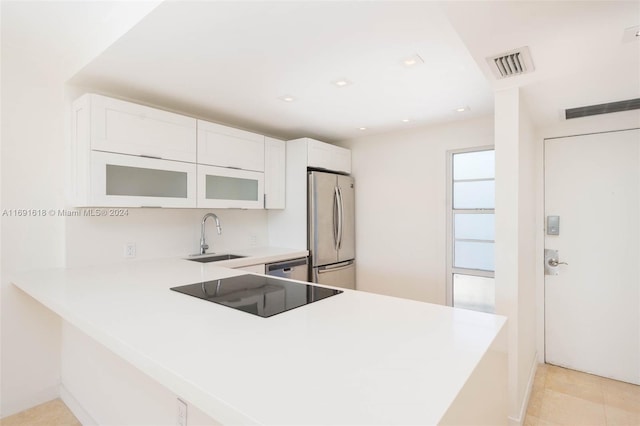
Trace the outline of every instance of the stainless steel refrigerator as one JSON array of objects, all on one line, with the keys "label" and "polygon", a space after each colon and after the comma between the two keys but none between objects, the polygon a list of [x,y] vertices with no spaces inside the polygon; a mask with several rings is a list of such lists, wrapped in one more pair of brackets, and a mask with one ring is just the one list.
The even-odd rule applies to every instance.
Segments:
[{"label": "stainless steel refrigerator", "polygon": [[349,176],[325,172],[312,171],[308,173],[308,242],[310,254],[311,274],[311,282],[346,288],[355,289],[355,218],[354,179]]}]

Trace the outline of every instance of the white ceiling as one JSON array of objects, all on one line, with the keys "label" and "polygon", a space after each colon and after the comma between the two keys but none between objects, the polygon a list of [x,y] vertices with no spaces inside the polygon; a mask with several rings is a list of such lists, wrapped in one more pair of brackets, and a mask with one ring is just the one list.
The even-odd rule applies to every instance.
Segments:
[{"label": "white ceiling", "polygon": [[[69,82],[92,90],[148,103],[282,138],[308,136],[331,142],[376,133],[491,114],[493,107],[493,90],[516,85],[521,87],[536,123],[542,126],[557,121],[562,108],[640,97],[640,42],[622,43],[623,29],[640,24],[640,1],[602,1],[423,2],[386,1],[248,2],[182,1],[162,3],[82,70]],[[496,81],[483,58],[526,45],[530,47],[536,69],[533,74]],[[407,69],[400,61],[418,53],[425,63]],[[331,82],[345,77],[355,84],[342,88],[335,87]],[[277,97],[291,95],[297,99],[287,104]],[[469,106],[470,112],[455,113],[456,107]]]},{"label": "white ceiling", "polygon": [[[211,118],[220,122],[287,138],[306,136],[333,141],[362,135],[361,126],[371,133],[416,125],[491,113],[493,103],[490,87],[437,4],[427,2],[166,2],[157,8],[75,77],[73,83]],[[426,63],[409,68],[402,66],[402,59],[418,53]],[[330,83],[341,78],[348,78],[353,84],[342,89]],[[293,95],[297,100],[288,104],[278,98],[283,95]],[[470,106],[471,112],[463,114],[453,112],[459,106]]]},{"label": "white ceiling", "polygon": [[[488,80],[496,90],[515,85],[520,86],[525,100],[536,123],[540,126],[556,124],[566,108],[570,108],[631,99],[640,97],[640,36],[630,42],[623,42],[624,29],[640,25],[640,1],[615,1],[554,1],[452,2],[444,4],[448,17]],[[529,46],[536,70],[528,75],[500,80],[494,79],[484,58],[522,46]]]}]

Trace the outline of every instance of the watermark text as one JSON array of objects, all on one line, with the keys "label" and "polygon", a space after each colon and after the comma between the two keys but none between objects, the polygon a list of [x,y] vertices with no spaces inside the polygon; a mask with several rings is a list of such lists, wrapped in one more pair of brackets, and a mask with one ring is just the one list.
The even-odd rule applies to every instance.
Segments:
[{"label": "watermark text", "polygon": [[93,208],[71,209],[27,209],[21,208],[19,209],[3,209],[1,215],[3,217],[124,217],[129,215],[129,210],[124,208]]}]

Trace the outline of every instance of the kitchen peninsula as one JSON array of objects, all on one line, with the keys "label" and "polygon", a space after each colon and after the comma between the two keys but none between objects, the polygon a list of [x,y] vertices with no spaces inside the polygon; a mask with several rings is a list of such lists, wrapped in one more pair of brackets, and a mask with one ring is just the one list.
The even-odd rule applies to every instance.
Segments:
[{"label": "kitchen peninsula", "polygon": [[[507,392],[506,319],[497,316],[351,290],[266,319],[170,291],[170,287],[241,275],[247,272],[212,264],[203,264],[182,259],[164,259],[149,261],[134,261],[100,267],[35,271],[16,275],[11,282],[61,317],[62,325],[128,363],[127,367],[143,373],[172,397],[174,405],[146,411],[141,407],[134,417],[116,419],[104,405],[118,404],[119,393],[101,388],[90,379],[92,374],[107,374],[112,381],[121,380],[122,389],[133,386],[121,372],[107,370],[96,358],[66,343],[63,334],[61,391],[97,423],[175,424],[175,397],[187,403],[189,409],[203,413],[205,420],[187,416],[186,424],[324,424],[507,424]],[[80,360],[73,373],[64,367],[66,358]],[[82,371],[82,360],[91,358],[92,367]],[[161,411],[170,413],[160,419]],[[272,251],[269,260],[277,260]],[[265,259],[253,258],[259,264]]]}]

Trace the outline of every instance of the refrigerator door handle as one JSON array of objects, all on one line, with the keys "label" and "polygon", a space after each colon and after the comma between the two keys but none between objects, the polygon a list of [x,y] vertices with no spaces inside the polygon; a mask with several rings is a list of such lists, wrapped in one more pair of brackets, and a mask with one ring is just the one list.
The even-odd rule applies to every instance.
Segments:
[{"label": "refrigerator door handle", "polygon": [[338,243],[338,247],[337,245],[338,250],[341,249],[342,243],[343,234],[344,212],[344,207],[343,202],[342,191],[340,186],[337,186],[337,188],[339,199],[339,218]]},{"label": "refrigerator door handle", "polygon": [[334,266],[324,266],[317,269],[318,274],[320,274],[337,271],[345,269],[352,267],[354,262],[352,261],[347,261],[349,262],[344,262],[336,265]]},{"label": "refrigerator door handle", "polygon": [[333,227],[334,245],[336,252],[339,247],[339,230],[341,225],[340,210],[339,191],[337,185],[334,189],[333,210]]}]

